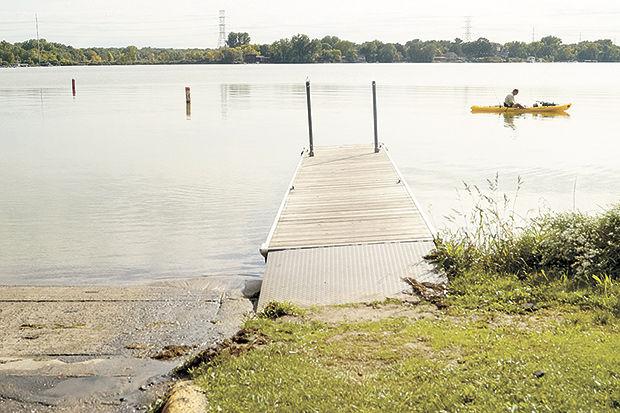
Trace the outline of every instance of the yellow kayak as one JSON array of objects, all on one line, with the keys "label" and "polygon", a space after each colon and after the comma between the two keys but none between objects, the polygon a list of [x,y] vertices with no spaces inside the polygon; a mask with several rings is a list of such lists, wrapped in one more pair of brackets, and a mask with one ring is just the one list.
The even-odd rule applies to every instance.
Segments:
[{"label": "yellow kayak", "polygon": [[511,108],[500,106],[472,106],[471,109],[472,113],[507,113],[511,114],[532,113],[559,113],[564,112],[570,108],[573,104],[564,104],[566,105],[547,106],[529,107],[520,109],[518,108]]}]

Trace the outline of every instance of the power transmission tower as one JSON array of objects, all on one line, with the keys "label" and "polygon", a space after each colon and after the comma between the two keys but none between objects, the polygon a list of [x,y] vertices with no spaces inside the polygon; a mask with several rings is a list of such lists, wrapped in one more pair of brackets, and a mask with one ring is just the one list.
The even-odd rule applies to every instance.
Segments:
[{"label": "power transmission tower", "polygon": [[219,33],[218,48],[221,48],[226,46],[226,31],[225,14],[225,10],[220,10],[219,13]]},{"label": "power transmission tower", "polygon": [[533,26],[532,29],[532,43],[536,42],[535,41],[535,26]]},{"label": "power transmission tower", "polygon": [[472,37],[472,18],[468,15],[465,19],[465,28],[464,26],[465,31],[464,38],[466,42],[470,42]]},{"label": "power transmission tower", "polygon": [[41,66],[41,56],[40,41],[39,32],[38,15],[39,14],[35,13],[35,19],[36,31],[37,41],[38,61],[39,66]]}]

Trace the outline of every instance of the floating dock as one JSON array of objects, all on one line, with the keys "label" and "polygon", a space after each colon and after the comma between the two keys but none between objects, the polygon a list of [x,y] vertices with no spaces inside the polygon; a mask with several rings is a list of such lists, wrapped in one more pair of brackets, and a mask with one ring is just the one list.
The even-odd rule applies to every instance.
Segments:
[{"label": "floating dock", "polygon": [[272,301],[286,301],[305,306],[366,302],[396,296],[409,289],[403,279],[409,277],[421,282],[439,283],[445,281],[441,275],[435,273],[423,258],[433,247],[434,230],[390,156],[387,148],[370,145],[343,146],[311,148],[311,152],[304,152],[267,239],[260,250],[267,262],[259,302],[259,309]]}]

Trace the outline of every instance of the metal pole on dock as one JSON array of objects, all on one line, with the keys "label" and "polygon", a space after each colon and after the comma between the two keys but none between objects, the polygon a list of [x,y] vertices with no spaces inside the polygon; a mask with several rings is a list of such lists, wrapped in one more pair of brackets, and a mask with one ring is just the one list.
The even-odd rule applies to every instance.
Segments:
[{"label": "metal pole on dock", "polygon": [[377,107],[376,84],[375,80],[372,83],[373,102],[373,106],[374,128],[374,148],[375,154],[379,152],[378,130]]},{"label": "metal pole on dock", "polygon": [[308,80],[306,84],[307,108],[308,112],[309,141],[309,156],[312,157],[314,156],[313,138],[312,115],[311,102],[310,83]]},{"label": "metal pole on dock", "polygon": [[75,98],[76,94],[76,80],[74,79],[72,79],[72,94]]}]

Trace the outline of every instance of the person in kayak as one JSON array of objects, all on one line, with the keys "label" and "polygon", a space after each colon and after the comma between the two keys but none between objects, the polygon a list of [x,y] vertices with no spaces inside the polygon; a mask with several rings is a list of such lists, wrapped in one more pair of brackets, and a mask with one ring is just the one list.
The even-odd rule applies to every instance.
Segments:
[{"label": "person in kayak", "polygon": [[525,108],[524,106],[520,104],[515,102],[515,96],[519,93],[519,89],[514,89],[511,93],[506,96],[504,103],[504,107],[511,108],[516,108],[521,109]]}]

